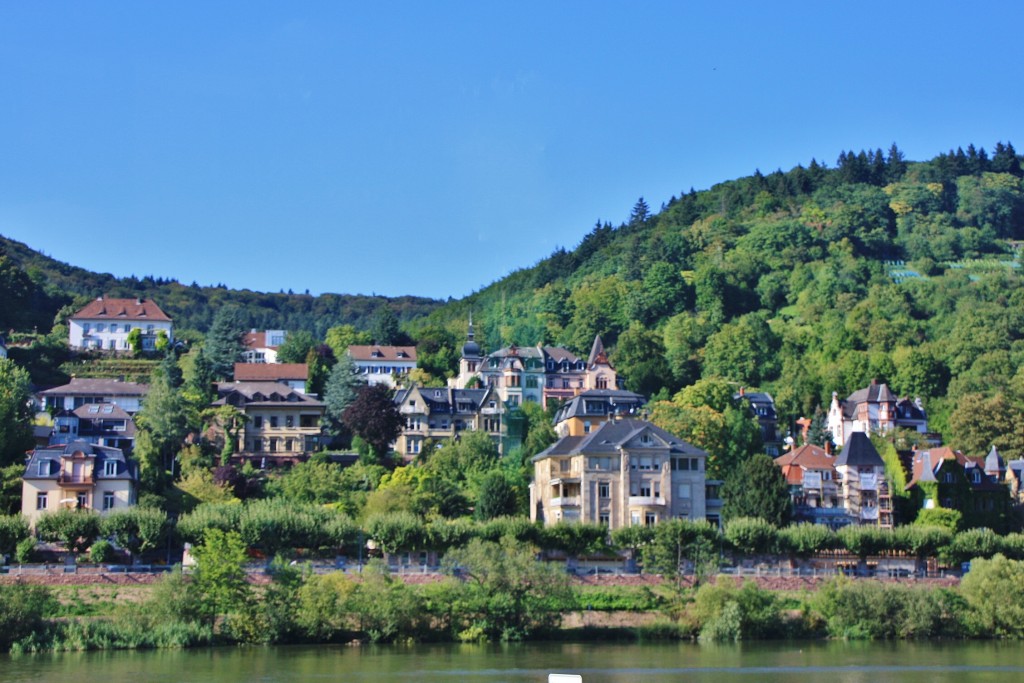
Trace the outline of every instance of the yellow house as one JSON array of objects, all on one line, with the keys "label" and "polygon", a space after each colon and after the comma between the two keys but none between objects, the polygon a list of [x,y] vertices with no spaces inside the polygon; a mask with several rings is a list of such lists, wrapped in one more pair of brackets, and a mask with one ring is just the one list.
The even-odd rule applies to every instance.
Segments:
[{"label": "yellow house", "polygon": [[104,513],[136,504],[138,484],[138,469],[136,464],[124,456],[120,449],[76,441],[71,443],[39,448],[32,452],[22,479],[22,512],[33,527],[41,514],[69,508],[91,509]]},{"label": "yellow house", "polygon": [[235,451],[244,459],[272,462],[295,462],[319,450],[323,428],[322,421],[327,407],[323,402],[283,384],[274,382],[224,382],[216,384],[219,397],[212,406],[232,405],[245,415],[246,420]]}]

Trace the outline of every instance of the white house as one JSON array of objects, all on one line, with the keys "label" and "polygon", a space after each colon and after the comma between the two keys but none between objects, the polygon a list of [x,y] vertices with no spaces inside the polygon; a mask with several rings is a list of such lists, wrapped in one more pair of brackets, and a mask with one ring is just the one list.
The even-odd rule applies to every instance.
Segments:
[{"label": "white house", "polygon": [[243,362],[253,364],[272,364],[277,363],[277,349],[284,343],[286,336],[286,330],[271,330],[259,331],[253,329],[243,336],[243,342],[245,349],[242,355]]},{"label": "white house", "polygon": [[46,408],[56,411],[71,411],[89,404],[115,404],[130,415],[134,415],[141,407],[142,401],[149,389],[148,385],[109,379],[73,378],[69,384],[41,391],[39,395]]},{"label": "white house", "polygon": [[100,297],[87,305],[69,318],[69,346],[76,349],[101,349],[111,351],[127,351],[132,349],[127,337],[133,329],[140,329],[143,350],[155,350],[157,337],[162,332],[166,334],[169,342],[173,341],[172,320],[153,301],[142,299],[107,299]]},{"label": "white house", "polygon": [[348,349],[348,354],[352,359],[357,373],[363,377],[369,385],[382,384],[392,387],[396,386],[395,377],[408,374],[411,370],[417,367],[416,346],[350,345]]}]

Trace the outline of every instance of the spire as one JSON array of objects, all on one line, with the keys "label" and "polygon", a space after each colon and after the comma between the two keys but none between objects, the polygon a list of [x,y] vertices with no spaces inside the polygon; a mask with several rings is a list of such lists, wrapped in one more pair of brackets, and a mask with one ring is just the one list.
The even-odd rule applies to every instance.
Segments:
[{"label": "spire", "polygon": [[462,349],[462,357],[475,359],[480,357],[481,350],[479,346],[475,341],[474,327],[472,320],[472,314],[470,311],[467,335],[467,340]]},{"label": "spire", "polygon": [[603,344],[599,334],[595,336],[595,338],[588,361],[588,366],[592,367],[596,364],[609,364]]}]

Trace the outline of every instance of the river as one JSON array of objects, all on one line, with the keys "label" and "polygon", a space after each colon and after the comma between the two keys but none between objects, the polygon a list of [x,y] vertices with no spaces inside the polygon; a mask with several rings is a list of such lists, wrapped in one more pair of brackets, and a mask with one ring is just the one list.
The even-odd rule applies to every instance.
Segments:
[{"label": "river", "polygon": [[274,683],[318,681],[374,682],[451,681],[489,683],[519,682],[545,683],[550,672],[582,674],[584,683],[625,683],[683,681],[703,683],[747,682],[854,683],[998,683],[1024,680],[1024,643],[833,643],[803,642],[712,646],[689,644],[540,643],[505,645],[330,646],[310,647],[216,648],[181,651],[102,652],[0,657],[0,682],[9,683]]}]

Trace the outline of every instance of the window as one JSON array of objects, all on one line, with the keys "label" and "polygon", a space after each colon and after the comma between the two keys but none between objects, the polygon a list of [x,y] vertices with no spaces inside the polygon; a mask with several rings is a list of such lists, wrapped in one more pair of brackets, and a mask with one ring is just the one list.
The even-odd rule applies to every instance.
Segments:
[{"label": "window", "polygon": [[108,349],[111,350],[115,350],[116,348],[116,340],[112,339],[108,339]]},{"label": "window", "polygon": [[639,491],[639,495],[642,497],[651,497],[652,494],[651,485],[648,481],[640,484]]},{"label": "window", "polygon": [[645,526],[652,526],[657,522],[657,518],[655,513],[645,513]]},{"label": "window", "polygon": [[568,459],[561,459],[559,463],[560,472],[569,472],[571,465],[571,461]]},{"label": "window", "polygon": [[104,476],[115,476],[117,472],[117,462],[112,460],[107,460],[104,464]]},{"label": "window", "polygon": [[273,428],[277,428],[278,426],[278,417],[276,416],[270,416],[270,427]]},{"label": "window", "polygon": [[277,451],[278,441],[277,437],[271,437],[269,441],[269,449],[268,449],[270,453],[274,453]]},{"label": "window", "polygon": [[290,428],[293,427],[294,420],[294,416],[289,415],[287,416],[286,417],[286,427]]},{"label": "window", "polygon": [[636,526],[640,524],[640,512],[631,512],[631,525]]},{"label": "window", "polygon": [[91,330],[91,324],[89,323],[83,323],[83,331],[85,334],[89,334]]},{"label": "window", "polygon": [[103,323],[97,323],[96,326],[96,331],[99,332],[104,332],[105,330],[105,324]]},{"label": "window", "polygon": [[37,476],[45,476],[49,475],[50,471],[50,460],[42,460],[37,463]]},{"label": "window", "polygon": [[47,507],[47,493],[37,493],[36,506],[36,510],[45,510]]},{"label": "window", "polygon": [[294,440],[290,438],[284,439],[284,448],[285,452],[292,452],[294,449]]},{"label": "window", "polygon": [[255,429],[262,429],[263,423],[263,416],[255,416],[253,419],[253,425]]},{"label": "window", "polygon": [[115,504],[115,497],[113,492],[108,492],[103,493],[103,510],[109,510],[113,508]]},{"label": "window", "polygon": [[687,483],[683,484],[679,484],[677,490],[677,496],[681,499],[689,500],[692,496],[692,492],[691,485]]},{"label": "window", "polygon": [[652,457],[648,456],[641,456],[639,459],[639,470],[652,470]]},{"label": "window", "polygon": [[610,515],[607,513],[599,513],[599,524],[607,527],[610,526]]},{"label": "window", "polygon": [[87,507],[88,498],[86,493],[81,492],[76,495],[76,507],[79,509],[83,509]]},{"label": "window", "polygon": [[600,482],[598,488],[599,494],[599,498],[604,499],[610,498],[610,484],[607,482]]},{"label": "window", "polygon": [[589,434],[591,432],[592,426],[591,422],[588,420],[584,422],[584,432],[585,434]]}]

